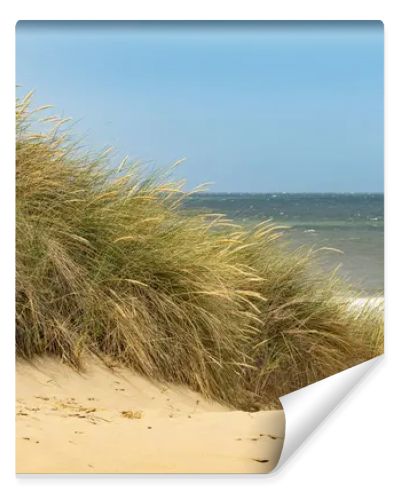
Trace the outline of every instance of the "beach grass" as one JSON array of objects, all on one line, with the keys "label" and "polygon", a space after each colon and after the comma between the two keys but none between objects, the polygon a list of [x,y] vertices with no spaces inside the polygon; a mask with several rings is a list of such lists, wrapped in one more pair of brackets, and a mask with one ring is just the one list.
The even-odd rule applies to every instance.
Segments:
[{"label": "beach grass", "polygon": [[190,194],[166,172],[147,173],[140,165],[126,161],[114,167],[107,153],[89,154],[76,147],[64,130],[64,121],[32,109],[30,94],[17,102],[16,184],[16,355],[29,359],[41,354],[51,354],[80,369],[85,354],[91,353],[128,367],[152,379],[183,384],[207,396],[236,408],[250,410],[273,404],[277,397],[378,355],[383,351],[383,314],[381,309],[365,305],[362,309],[350,307],[355,293],[333,273],[327,274],[317,269],[318,251],[304,248],[289,250],[279,238],[281,229],[267,221],[251,229],[235,224],[221,214],[196,214],[181,207]]}]

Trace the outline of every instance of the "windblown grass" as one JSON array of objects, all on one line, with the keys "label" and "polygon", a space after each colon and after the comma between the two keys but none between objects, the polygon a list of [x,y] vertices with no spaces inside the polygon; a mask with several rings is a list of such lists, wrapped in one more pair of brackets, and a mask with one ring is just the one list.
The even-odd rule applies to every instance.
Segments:
[{"label": "windblown grass", "polygon": [[[315,251],[301,249],[289,252],[279,241],[279,229],[267,222],[251,230],[233,224],[222,215],[190,214],[181,207],[184,199],[183,183],[171,181],[161,173],[145,175],[140,167],[123,162],[118,168],[111,168],[106,153],[94,158],[79,152],[62,133],[62,123],[54,116],[45,120],[51,126],[43,133],[44,123],[37,127],[40,114],[31,111],[29,94],[23,101],[17,101],[16,192],[17,217],[16,338],[17,355],[29,358],[46,353],[58,356],[64,361],[79,367],[83,354],[89,352],[113,359],[151,378],[185,384],[208,396],[238,408],[251,409],[273,402],[279,396],[370,358],[383,351],[383,312],[371,308],[360,311],[350,307],[346,292],[335,276],[318,273],[314,268]],[[42,133],[33,133],[36,126]]]}]

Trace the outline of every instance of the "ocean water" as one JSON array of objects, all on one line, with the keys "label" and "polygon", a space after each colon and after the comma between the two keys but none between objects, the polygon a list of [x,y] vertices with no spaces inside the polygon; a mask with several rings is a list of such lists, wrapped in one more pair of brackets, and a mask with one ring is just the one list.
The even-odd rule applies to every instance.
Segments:
[{"label": "ocean water", "polygon": [[253,224],[269,218],[277,223],[289,226],[284,232],[284,238],[287,238],[291,246],[309,245],[315,247],[333,247],[344,253],[326,252],[321,253],[321,265],[328,270],[340,266],[339,273],[362,293],[367,296],[383,295],[384,281],[384,201],[383,194],[371,193],[356,194],[326,193],[321,194],[309,193],[259,193],[255,194],[243,193],[199,193],[191,196],[185,203],[188,209],[205,212],[223,213],[233,220],[248,224]]}]

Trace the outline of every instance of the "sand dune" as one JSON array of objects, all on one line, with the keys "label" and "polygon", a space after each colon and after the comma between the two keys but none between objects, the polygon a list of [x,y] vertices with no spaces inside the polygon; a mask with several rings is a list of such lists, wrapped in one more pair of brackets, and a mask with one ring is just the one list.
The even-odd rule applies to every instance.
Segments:
[{"label": "sand dune", "polygon": [[179,386],[153,383],[125,369],[110,369],[95,360],[87,360],[85,373],[80,374],[55,360],[44,358],[32,363],[17,361],[16,444],[17,458],[16,465],[17,473],[240,473],[259,473],[271,471],[278,461],[282,449],[284,433],[284,415],[281,410],[252,413],[231,410],[217,403],[208,401],[195,392]]}]

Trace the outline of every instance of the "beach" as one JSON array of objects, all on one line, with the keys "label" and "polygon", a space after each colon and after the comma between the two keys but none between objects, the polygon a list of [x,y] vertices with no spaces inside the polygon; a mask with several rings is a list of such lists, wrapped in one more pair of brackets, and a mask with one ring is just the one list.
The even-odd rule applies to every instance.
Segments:
[{"label": "beach", "polygon": [[16,376],[16,473],[235,473],[263,473],[271,471],[277,463],[283,446],[284,428],[284,415],[282,410],[261,411],[253,413],[233,410],[207,399],[184,387],[150,381],[124,368],[110,367],[94,358],[86,358],[84,369],[80,373],[57,360],[43,356],[31,362],[17,361]]},{"label": "beach", "polygon": [[[86,155],[69,149],[67,135],[59,135],[53,130],[39,136],[33,133],[30,92],[16,106],[17,134],[16,319],[17,390],[16,399],[17,473],[269,473],[278,462],[284,439],[285,420],[277,398],[383,353],[383,308],[368,307],[367,299],[383,300],[383,195],[246,193],[198,195],[184,191],[185,183],[145,169],[135,163],[123,162],[114,174],[107,154],[89,161]],[[353,287],[341,283],[335,274],[321,272],[342,265]],[[340,260],[319,261],[322,254],[339,256]],[[348,307],[352,297],[358,300],[355,307]],[[59,127],[64,120],[50,117]]]}]

